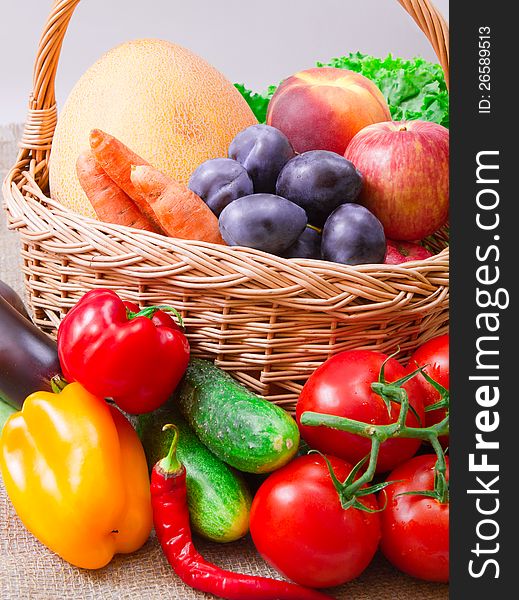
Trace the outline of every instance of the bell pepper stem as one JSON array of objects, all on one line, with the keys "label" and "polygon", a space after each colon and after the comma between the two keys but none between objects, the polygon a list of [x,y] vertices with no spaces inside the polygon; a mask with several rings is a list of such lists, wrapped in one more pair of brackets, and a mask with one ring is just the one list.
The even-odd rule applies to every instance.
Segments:
[{"label": "bell pepper stem", "polygon": [[184,323],[182,317],[178,311],[174,307],[167,305],[157,305],[143,308],[137,312],[133,312],[127,309],[127,315],[128,321],[138,317],[143,317],[151,319],[156,312],[161,311],[174,314],[177,319],[179,323],[180,327],[184,327]]},{"label": "bell pepper stem", "polygon": [[173,436],[168,454],[163,459],[159,461],[159,467],[162,473],[166,476],[174,476],[184,469],[182,463],[178,460],[177,453],[177,449],[179,434],[178,428],[172,424],[167,424],[161,429],[164,431],[171,429],[173,432]]},{"label": "bell pepper stem", "polygon": [[58,394],[62,392],[68,384],[68,383],[61,375],[57,374],[52,377],[50,381],[51,388],[53,392],[53,393]]}]

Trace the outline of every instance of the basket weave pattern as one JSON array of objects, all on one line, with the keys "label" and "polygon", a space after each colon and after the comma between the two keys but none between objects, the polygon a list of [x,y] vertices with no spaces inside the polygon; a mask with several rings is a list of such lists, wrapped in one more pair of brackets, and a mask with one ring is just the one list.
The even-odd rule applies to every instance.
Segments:
[{"label": "basket weave pattern", "polygon": [[[73,213],[48,197],[48,161],[57,114],[54,85],[57,63],[67,25],[79,0],[56,0],[42,37],[35,66],[34,89],[18,161],[5,180],[3,190],[10,227],[20,231],[25,283],[36,324],[52,333],[63,316],[89,288],[107,287],[140,304],[171,303],[182,313],[194,355],[210,358],[256,392],[291,409],[307,376],[329,356],[352,347],[394,351],[398,346],[404,356],[431,336],[445,332],[448,326],[449,266],[446,232],[438,233],[431,241],[439,253],[432,258],[399,266],[381,265],[344,266],[323,261],[279,258],[259,251],[167,238],[156,234],[103,223]],[[427,0],[399,0],[430,40],[448,77],[448,31],[444,20]]]}]

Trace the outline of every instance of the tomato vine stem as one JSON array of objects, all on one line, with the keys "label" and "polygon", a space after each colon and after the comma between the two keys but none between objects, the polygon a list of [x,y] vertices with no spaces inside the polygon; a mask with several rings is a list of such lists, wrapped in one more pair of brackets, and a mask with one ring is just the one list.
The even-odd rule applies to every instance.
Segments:
[{"label": "tomato vine stem", "polygon": [[309,426],[324,426],[369,438],[376,437],[381,443],[390,438],[412,438],[430,442],[432,438],[449,434],[449,420],[447,416],[439,423],[427,428],[409,427],[400,423],[400,419],[395,423],[387,425],[374,425],[339,416],[309,411],[305,411],[301,417],[301,424]]},{"label": "tomato vine stem", "polygon": [[354,505],[358,507],[357,495],[365,495],[366,490],[360,489],[371,482],[375,474],[380,447],[386,440],[393,438],[411,438],[429,442],[437,455],[435,467],[435,491],[427,492],[416,491],[411,493],[431,495],[441,503],[447,503],[449,499],[449,488],[446,476],[446,462],[444,452],[438,438],[449,434],[449,392],[427,376],[427,380],[432,382],[441,395],[441,407],[446,409],[447,414],[440,422],[428,427],[410,427],[405,424],[411,407],[407,393],[402,384],[420,373],[424,375],[423,368],[419,368],[409,375],[393,383],[386,383],[384,376],[384,364],[380,373],[379,380],[371,385],[373,391],[383,398],[390,412],[392,402],[399,403],[400,409],[396,422],[385,425],[375,425],[335,415],[306,411],[301,416],[301,425],[318,427],[323,426],[371,439],[371,448],[368,465],[363,474],[354,481],[353,477],[368,459],[368,456],[356,466],[345,482],[334,482],[344,508]]},{"label": "tomato vine stem", "polygon": [[372,443],[368,466],[364,473],[356,480],[348,486],[344,488],[343,493],[345,496],[354,497],[363,485],[371,482],[375,474],[380,446],[380,441],[375,435],[371,439],[371,445]]}]

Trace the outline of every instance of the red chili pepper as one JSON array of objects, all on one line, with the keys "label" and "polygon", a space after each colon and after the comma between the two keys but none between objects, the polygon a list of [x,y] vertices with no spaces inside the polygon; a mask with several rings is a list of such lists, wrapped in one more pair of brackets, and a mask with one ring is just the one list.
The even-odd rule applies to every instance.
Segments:
[{"label": "red chili pepper", "polygon": [[187,367],[189,359],[189,345],[185,335],[165,311],[174,312],[181,321],[180,316],[172,307],[147,307],[143,309],[133,311],[127,307],[115,292],[105,289],[97,289],[89,292],[74,306],[61,322],[58,332],[58,354],[65,379],[79,382],[90,392],[97,396],[112,398],[121,409],[129,413],[138,414],[152,411],[165,402],[178,384]]},{"label": "red chili pepper", "polygon": [[292,583],[262,577],[239,574],[224,570],[205,560],[195,549],[192,541],[186,495],[186,470],[175,455],[178,438],[178,431],[174,425],[167,425],[163,428],[174,428],[174,435],[169,453],[166,457],[155,464],[151,478],[151,496],[155,531],[168,561],[178,576],[191,587],[227,600],[332,600],[330,596]]}]

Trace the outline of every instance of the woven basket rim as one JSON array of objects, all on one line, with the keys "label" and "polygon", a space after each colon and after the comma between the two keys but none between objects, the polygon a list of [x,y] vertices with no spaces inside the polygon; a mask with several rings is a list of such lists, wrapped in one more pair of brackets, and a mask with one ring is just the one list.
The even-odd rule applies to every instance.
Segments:
[{"label": "woven basket rim", "polygon": [[16,202],[12,190],[17,187],[13,179],[21,174],[31,185],[33,195],[38,190],[37,196],[43,207],[50,212],[65,218],[69,221],[80,223],[104,233],[119,238],[125,235],[140,240],[145,244],[151,244],[173,252],[183,249],[200,248],[207,250],[208,255],[237,253],[245,260],[250,260],[254,262],[259,258],[264,262],[274,262],[278,267],[284,264],[291,265],[296,269],[314,271],[316,269],[333,272],[333,274],[357,272],[365,273],[409,271],[419,271],[440,260],[448,259],[449,253],[448,246],[433,256],[415,261],[410,261],[397,265],[388,265],[380,263],[373,263],[358,265],[347,265],[318,259],[284,258],[263,251],[240,246],[227,246],[194,240],[187,240],[165,236],[161,234],[134,228],[102,222],[94,218],[82,215],[71,210],[56,200],[45,194],[28,171],[21,171],[15,166],[8,173],[3,182],[2,187],[5,202],[12,222],[16,222],[14,228],[19,229],[30,228],[24,218],[14,219],[12,215],[19,213],[14,206]]}]

